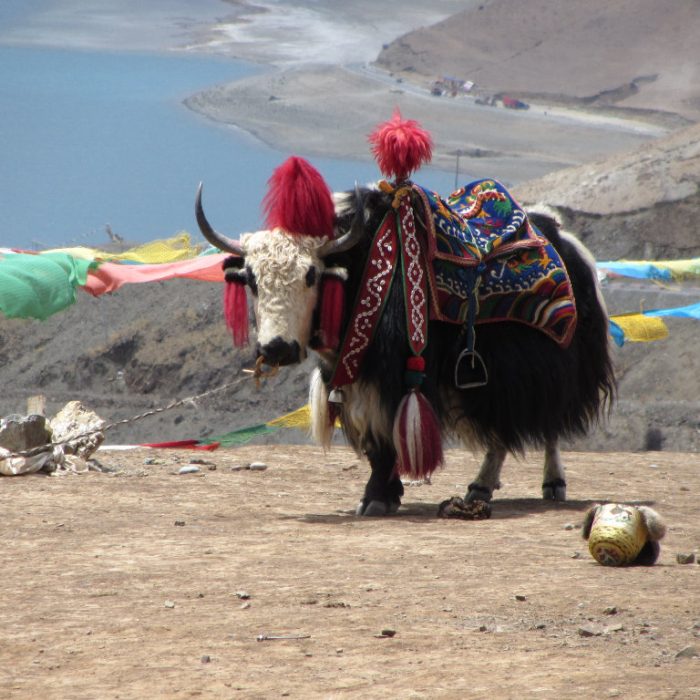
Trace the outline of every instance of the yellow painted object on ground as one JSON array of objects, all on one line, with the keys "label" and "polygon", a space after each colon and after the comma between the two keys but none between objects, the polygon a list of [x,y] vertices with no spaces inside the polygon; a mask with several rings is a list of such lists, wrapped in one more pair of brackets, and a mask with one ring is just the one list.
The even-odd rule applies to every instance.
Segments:
[{"label": "yellow painted object on ground", "polygon": [[621,566],[633,564],[654,565],[660,553],[659,541],[665,536],[666,526],[660,515],[650,507],[611,503],[592,507],[587,513],[583,526],[583,537],[588,540],[590,553],[596,561],[605,566]]},{"label": "yellow painted object on ground", "polygon": [[647,540],[648,535],[646,526],[638,509],[632,506],[627,506],[619,504],[607,504],[600,507],[594,517],[588,541],[590,554],[600,563],[606,565],[618,566],[632,563],[636,558]]}]

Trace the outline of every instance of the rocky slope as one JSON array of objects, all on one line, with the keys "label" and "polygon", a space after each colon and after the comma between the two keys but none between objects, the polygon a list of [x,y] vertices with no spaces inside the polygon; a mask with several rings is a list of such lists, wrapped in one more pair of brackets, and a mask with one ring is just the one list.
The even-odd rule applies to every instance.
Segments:
[{"label": "rocky slope", "polygon": [[700,255],[700,236],[697,231],[700,215],[700,125],[694,125],[642,146],[637,150],[552,174],[513,189],[522,202],[544,201],[559,208],[565,213],[568,223],[595,252],[599,259],[659,259],[696,257]]}]

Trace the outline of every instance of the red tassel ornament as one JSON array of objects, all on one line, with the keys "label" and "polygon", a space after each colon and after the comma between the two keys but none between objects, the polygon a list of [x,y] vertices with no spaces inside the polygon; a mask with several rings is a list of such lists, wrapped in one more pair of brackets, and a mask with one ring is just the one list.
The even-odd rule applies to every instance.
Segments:
[{"label": "red tassel ornament", "polygon": [[345,302],[345,280],[338,275],[330,273],[323,276],[320,293],[321,297],[319,316],[319,337],[322,348],[335,350],[339,347]]},{"label": "red tassel ornament", "polygon": [[249,340],[248,308],[245,282],[234,278],[232,281],[227,280],[225,284],[224,295],[224,314],[227,326],[230,330],[232,334],[234,345],[240,347],[247,344]]},{"label": "red tassel ornament", "polygon": [[402,400],[398,408],[393,430],[393,440],[397,455],[397,471],[399,475],[406,475],[416,479],[423,479],[431,475],[444,462],[441,431],[437,417],[429,401],[417,388],[413,388]]},{"label": "red tassel ornament", "polygon": [[421,356],[414,356],[407,359],[405,375],[405,382],[410,392],[404,397],[399,405],[393,426],[393,440],[397,455],[397,470],[400,475],[407,475],[416,479],[423,479],[431,475],[444,461],[440,424],[432,406],[420,389],[424,377],[425,361]]}]

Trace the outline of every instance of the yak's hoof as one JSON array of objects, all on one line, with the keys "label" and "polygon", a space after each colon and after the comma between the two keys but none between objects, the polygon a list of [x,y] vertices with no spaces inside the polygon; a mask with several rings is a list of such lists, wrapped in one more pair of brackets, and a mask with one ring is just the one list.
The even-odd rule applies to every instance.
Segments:
[{"label": "yak's hoof", "polygon": [[382,517],[395,514],[398,510],[400,505],[400,501],[388,501],[390,502],[376,500],[368,501],[364,499],[358,504],[355,514],[359,516],[372,517]]},{"label": "yak's hoof", "polygon": [[487,487],[479,485],[475,482],[468,485],[468,491],[465,498],[465,501],[472,503],[476,501],[490,502],[492,498],[492,490]]},{"label": "yak's hoof", "polygon": [[557,478],[544,483],[542,486],[542,496],[544,500],[550,500],[563,502],[566,501],[566,483],[562,478]]}]

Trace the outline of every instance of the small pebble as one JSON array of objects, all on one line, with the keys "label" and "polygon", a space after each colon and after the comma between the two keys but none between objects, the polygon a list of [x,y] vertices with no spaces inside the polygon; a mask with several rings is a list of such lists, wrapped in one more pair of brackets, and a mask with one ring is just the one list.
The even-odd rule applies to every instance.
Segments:
[{"label": "small pebble", "polygon": [[145,458],[143,462],[146,465],[152,465],[156,464],[156,459],[151,457],[147,458]]},{"label": "small pebble", "polygon": [[592,625],[587,626],[583,626],[578,629],[579,636],[584,637],[593,637],[602,635],[602,630]]},{"label": "small pebble", "polygon": [[616,606],[609,606],[604,609],[603,612],[606,615],[614,615],[618,614],[619,610]]},{"label": "small pebble", "polygon": [[514,597],[516,601],[523,602],[527,600],[527,597],[524,595],[520,594],[516,594]]},{"label": "small pebble", "polygon": [[196,473],[200,472],[200,468],[195,465],[187,465],[180,468],[178,472],[179,475],[187,474]]},{"label": "small pebble", "polygon": [[677,659],[696,658],[700,657],[700,654],[695,646],[687,646],[676,654],[675,657]]},{"label": "small pebble", "polygon": [[380,637],[391,638],[395,636],[396,635],[396,631],[392,629],[382,629],[380,635],[379,634]]},{"label": "small pebble", "polygon": [[572,523],[567,523],[566,525],[565,523],[564,529],[568,531],[574,530],[577,527]]},{"label": "small pebble", "polygon": [[186,524],[184,520],[176,520],[174,523],[175,526],[179,526],[181,527],[186,525],[184,524]]},{"label": "small pebble", "polygon": [[173,601],[167,600],[166,600],[164,604],[164,607],[170,609],[175,608],[175,604]]},{"label": "small pebble", "polygon": [[695,562],[695,554],[693,553],[686,554],[682,553],[676,553],[676,560],[678,564],[691,564]]},{"label": "small pebble", "polygon": [[263,471],[267,469],[267,464],[266,464],[262,462],[253,462],[251,463],[250,463],[248,468],[252,471]]},{"label": "small pebble", "polygon": [[243,600],[247,600],[251,598],[251,596],[248,592],[244,591],[240,590],[242,591],[237,591],[235,595],[240,599]]},{"label": "small pebble", "polygon": [[204,664],[210,663],[211,661],[211,657],[208,655],[203,655],[201,658],[201,662]]}]

